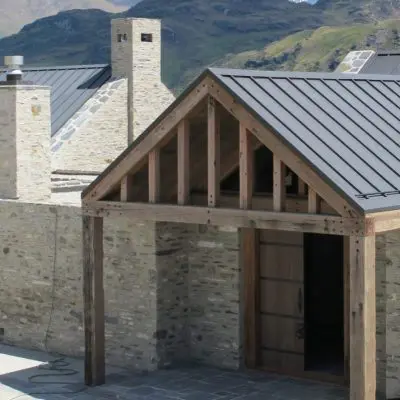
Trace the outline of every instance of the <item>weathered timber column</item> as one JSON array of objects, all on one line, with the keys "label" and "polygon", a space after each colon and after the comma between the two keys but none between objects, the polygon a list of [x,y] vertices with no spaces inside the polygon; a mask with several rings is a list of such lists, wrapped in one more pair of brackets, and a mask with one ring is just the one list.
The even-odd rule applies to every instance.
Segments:
[{"label": "weathered timber column", "polygon": [[220,122],[219,118],[220,118],[216,101],[213,97],[209,97],[208,106],[208,139],[207,143],[208,149],[208,207],[218,207],[220,196]]},{"label": "weathered timber column", "polygon": [[240,230],[241,240],[241,247],[242,265],[241,267],[244,281],[243,288],[244,292],[243,295],[245,304],[244,309],[244,359],[246,367],[251,368],[255,368],[259,365],[261,352],[260,343],[260,322],[259,318],[260,312],[259,308],[260,306],[259,251],[259,234],[258,230],[251,228],[243,228]]},{"label": "weathered timber column", "polygon": [[241,209],[251,209],[252,207],[253,186],[254,182],[254,161],[253,148],[251,142],[251,135],[243,124],[240,124],[239,135],[239,159],[240,181],[240,197],[239,201]]},{"label": "weathered timber column", "polygon": [[95,217],[83,216],[83,281],[84,315],[85,349],[85,384],[93,386],[100,385],[105,383],[105,336],[104,313],[103,261],[103,218],[99,217]]},{"label": "weathered timber column", "polygon": [[358,237],[352,236],[350,239],[350,310],[350,400],[375,400],[376,396],[376,304],[375,281],[375,236]]}]

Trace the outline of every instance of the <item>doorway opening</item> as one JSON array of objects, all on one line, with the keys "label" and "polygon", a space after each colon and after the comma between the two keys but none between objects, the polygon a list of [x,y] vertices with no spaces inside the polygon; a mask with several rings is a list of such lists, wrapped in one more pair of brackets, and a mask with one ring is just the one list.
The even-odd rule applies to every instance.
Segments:
[{"label": "doorway opening", "polygon": [[306,233],[304,237],[304,282],[305,308],[304,312],[305,332],[305,370],[339,376],[344,376],[344,296],[343,259],[343,237],[336,235],[312,234]]}]

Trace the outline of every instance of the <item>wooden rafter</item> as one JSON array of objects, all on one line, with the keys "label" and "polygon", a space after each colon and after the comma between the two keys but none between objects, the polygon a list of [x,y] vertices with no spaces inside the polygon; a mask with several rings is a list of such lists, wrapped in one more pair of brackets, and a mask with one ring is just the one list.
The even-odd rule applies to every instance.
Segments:
[{"label": "wooden rafter", "polygon": [[352,235],[369,234],[364,223],[364,219],[327,215],[318,215],[298,213],[278,212],[203,207],[140,203],[126,203],[98,201],[82,204],[82,215],[97,216],[126,216],[132,220],[154,222],[159,221],[183,223],[203,224],[217,226],[227,226],[263,229],[271,229],[301,232],[322,233],[340,235]]},{"label": "wooden rafter", "polygon": [[218,205],[220,189],[220,124],[217,104],[213,98],[209,96],[208,107],[208,139],[207,143],[208,153],[208,204],[210,207],[214,207]]},{"label": "wooden rafter", "polygon": [[317,191],[324,200],[329,201],[329,204],[343,216],[357,217],[361,214],[331,187],[294,152],[290,149],[274,134],[258,120],[252,115],[229,93],[211,78],[209,78],[209,93],[224,107],[234,116],[268,148],[279,158],[310,187]]},{"label": "wooden rafter", "polygon": [[243,209],[251,209],[253,190],[253,183],[254,179],[253,174],[253,147],[251,143],[251,134],[247,131],[246,126],[240,125],[239,132],[239,170],[240,192],[240,202],[239,206]]},{"label": "wooden rafter", "polygon": [[188,119],[184,118],[178,126],[177,151],[177,172],[178,176],[177,189],[177,196],[178,204],[181,205],[187,204],[189,202],[190,190],[190,173],[189,169],[190,143],[190,127]]}]

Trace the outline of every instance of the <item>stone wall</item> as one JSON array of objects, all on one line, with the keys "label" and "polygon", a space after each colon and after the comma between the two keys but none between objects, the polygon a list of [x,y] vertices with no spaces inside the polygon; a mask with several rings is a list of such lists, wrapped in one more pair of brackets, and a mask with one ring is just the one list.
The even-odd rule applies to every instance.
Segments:
[{"label": "stone wall", "polygon": [[236,228],[222,227],[209,227],[200,225],[193,227],[193,233],[190,241],[189,262],[189,298],[190,306],[189,329],[190,351],[192,358],[203,363],[231,368],[239,368],[242,362],[242,349],[240,299],[241,292],[240,283],[240,264],[239,235]]},{"label": "stone wall", "polygon": [[[241,341],[240,337],[238,238],[236,230],[211,228],[205,230],[196,226],[180,224],[155,223],[137,224],[125,218],[111,219],[104,220],[104,278],[106,302],[105,316],[106,326],[106,349],[107,361],[112,364],[149,370],[184,361],[195,360],[210,364],[237,367],[240,359]],[[43,349],[46,343],[49,350],[76,356],[83,356],[81,219],[79,207],[0,201],[0,212],[0,280],[5,283],[0,289],[0,341],[25,347]],[[45,342],[46,329],[50,324],[49,334]]]},{"label": "stone wall", "polygon": [[103,171],[126,147],[128,142],[127,107],[127,79],[118,79],[105,84],[67,123],[52,139],[52,170]]},{"label": "stone wall", "polygon": [[379,393],[389,399],[400,398],[400,288],[400,231],[392,231],[384,234],[377,235],[376,252],[376,281],[377,315],[377,387]]}]

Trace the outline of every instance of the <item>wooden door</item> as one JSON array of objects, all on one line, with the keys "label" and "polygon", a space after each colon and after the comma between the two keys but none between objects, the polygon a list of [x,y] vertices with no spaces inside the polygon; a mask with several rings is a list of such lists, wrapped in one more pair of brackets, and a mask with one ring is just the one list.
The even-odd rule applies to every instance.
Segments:
[{"label": "wooden door", "polygon": [[260,236],[260,315],[262,366],[267,369],[280,372],[297,374],[304,372],[304,279],[303,256],[303,233],[266,230],[261,230]]}]

